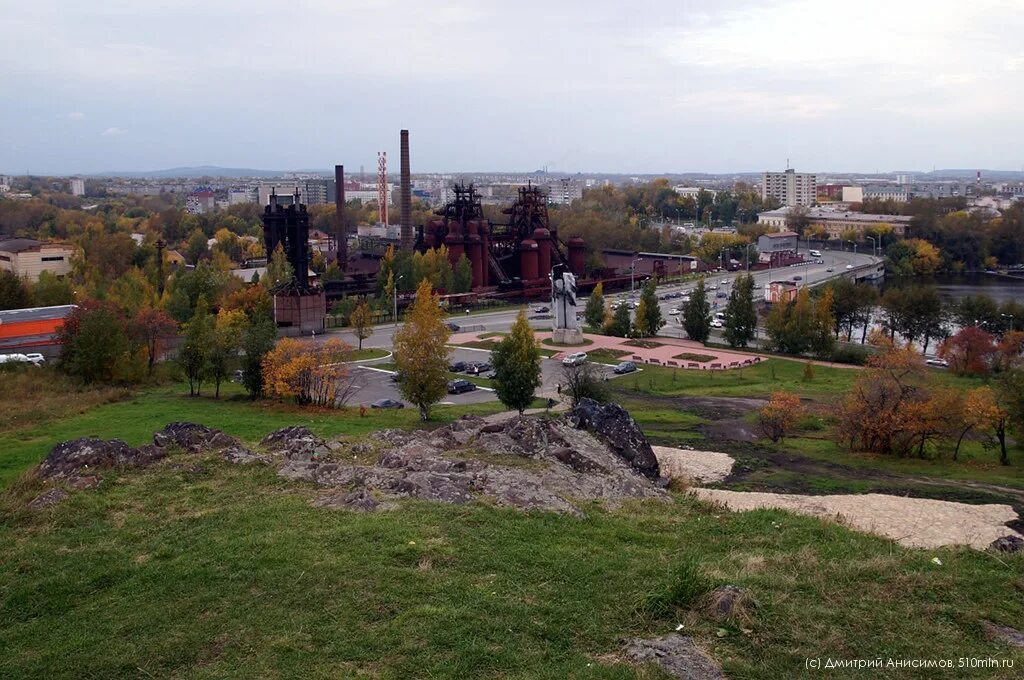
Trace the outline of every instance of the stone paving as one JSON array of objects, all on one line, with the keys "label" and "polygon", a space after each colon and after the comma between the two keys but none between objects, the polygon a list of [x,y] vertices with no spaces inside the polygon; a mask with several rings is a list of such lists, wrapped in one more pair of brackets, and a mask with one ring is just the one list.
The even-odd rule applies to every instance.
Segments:
[{"label": "stone paving", "polygon": [[[746,367],[763,361],[765,357],[715,348],[709,348],[698,342],[676,338],[660,337],[636,341],[626,338],[589,334],[583,336],[592,343],[572,348],[558,348],[544,344],[543,340],[550,340],[551,332],[536,332],[536,336],[544,348],[562,350],[552,358],[560,359],[568,354],[579,351],[588,352],[598,349],[607,349],[623,353],[619,360],[644,364],[700,370],[721,370]],[[481,333],[471,332],[453,334],[449,342],[454,345],[480,340]],[[676,358],[681,354],[703,355],[711,358],[707,360],[697,361],[694,357]],[[657,343],[656,347],[640,347],[628,344],[632,342],[644,342]]]}]

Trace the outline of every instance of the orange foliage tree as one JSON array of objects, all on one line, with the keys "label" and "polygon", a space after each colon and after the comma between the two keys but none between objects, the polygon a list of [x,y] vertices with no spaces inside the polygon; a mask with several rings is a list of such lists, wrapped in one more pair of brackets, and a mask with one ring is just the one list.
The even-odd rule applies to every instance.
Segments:
[{"label": "orange foliage tree", "polygon": [[791,432],[802,412],[799,396],[786,392],[778,391],[773,393],[769,402],[759,411],[760,423],[763,434],[776,443],[780,441]]},{"label": "orange foliage tree", "polygon": [[990,371],[992,360],[996,350],[992,335],[975,326],[969,326],[962,329],[957,333],[943,341],[939,349],[939,356],[949,362],[950,370],[959,375],[987,375]]},{"label": "orange foliage tree", "polygon": [[341,406],[348,400],[354,389],[349,371],[345,362],[351,357],[351,347],[339,339],[331,339],[320,345],[292,338],[284,338],[263,358],[263,367],[265,391],[268,396],[280,398],[290,398],[301,404],[311,404],[321,406]]}]

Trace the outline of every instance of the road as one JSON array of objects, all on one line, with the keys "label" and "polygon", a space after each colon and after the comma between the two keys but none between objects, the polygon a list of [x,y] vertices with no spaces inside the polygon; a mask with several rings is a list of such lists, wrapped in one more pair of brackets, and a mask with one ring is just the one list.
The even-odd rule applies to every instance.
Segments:
[{"label": "road", "polygon": [[[792,267],[754,272],[755,296],[763,295],[763,286],[771,281],[792,280],[797,276],[801,276],[800,284],[813,285],[845,274],[847,265],[861,267],[879,259],[866,254],[824,250],[822,256],[823,264],[811,262]],[[377,368],[373,364],[388,363],[390,358],[360,363],[354,367],[356,392],[349,403],[368,405],[381,398],[400,399],[395,383],[390,380],[390,372]],[[452,315],[449,320],[460,325],[463,330],[509,331],[522,306],[489,313],[462,316]],[[713,311],[723,311],[734,280],[746,271],[709,273],[706,279]],[[672,315],[670,311],[683,305],[682,296],[658,302],[663,316],[668,322],[660,334],[675,337],[686,337],[680,322],[680,315]],[[559,361],[545,358],[542,362],[542,385],[538,395],[555,395],[561,378],[561,366]],[[496,400],[493,390],[482,388],[459,395],[448,395],[442,403],[463,404]],[[363,347],[391,348],[395,324],[376,326],[373,335],[363,341]],[[489,351],[466,348],[452,348],[450,361],[480,362],[489,360]],[[657,287],[659,297],[669,293],[687,294],[696,287],[696,281]],[[605,296],[609,303],[639,298],[639,282],[632,297],[628,291]],[[327,337],[340,337],[354,346],[359,343],[350,330],[341,329],[328,332]],[[551,319],[532,314],[529,323],[533,328],[550,329]],[[610,379],[616,379],[609,366],[600,369]],[[579,299],[581,313],[587,299]],[[534,309],[547,304],[536,303],[529,308]]]}]

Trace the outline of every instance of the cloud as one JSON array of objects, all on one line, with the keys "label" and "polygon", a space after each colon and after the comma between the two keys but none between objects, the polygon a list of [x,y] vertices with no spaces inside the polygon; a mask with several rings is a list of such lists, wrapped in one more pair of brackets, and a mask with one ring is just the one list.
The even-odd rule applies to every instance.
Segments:
[{"label": "cloud", "polygon": [[109,127],[101,133],[101,136],[107,137],[111,137],[120,136],[126,133],[126,130],[118,127]]},{"label": "cloud", "polygon": [[81,112],[75,111],[76,112],[71,112],[67,114],[67,118],[71,120],[81,120],[85,118],[85,114]]}]

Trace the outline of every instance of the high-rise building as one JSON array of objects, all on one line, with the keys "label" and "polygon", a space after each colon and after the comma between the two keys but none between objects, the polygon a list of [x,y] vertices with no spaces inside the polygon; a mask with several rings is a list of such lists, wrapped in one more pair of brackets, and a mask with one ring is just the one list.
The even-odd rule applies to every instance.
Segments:
[{"label": "high-rise building", "polygon": [[574,200],[582,198],[582,184],[577,180],[569,178],[558,178],[556,179],[551,179],[545,182],[548,192],[548,202],[552,204],[561,205],[570,205]]},{"label": "high-rise building", "polygon": [[815,204],[817,186],[816,175],[809,173],[797,173],[792,169],[788,169],[784,172],[763,172],[761,193],[762,199],[775,198],[784,206],[809,206]]},{"label": "high-rise building", "polygon": [[85,192],[85,186],[83,178],[71,178],[70,181],[70,191],[72,195],[77,196],[84,196]]}]

